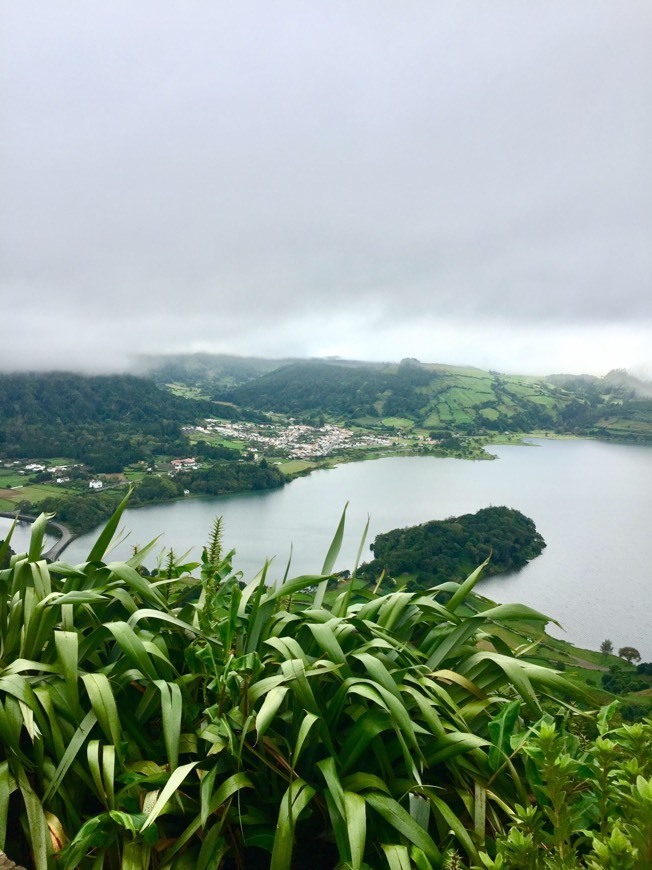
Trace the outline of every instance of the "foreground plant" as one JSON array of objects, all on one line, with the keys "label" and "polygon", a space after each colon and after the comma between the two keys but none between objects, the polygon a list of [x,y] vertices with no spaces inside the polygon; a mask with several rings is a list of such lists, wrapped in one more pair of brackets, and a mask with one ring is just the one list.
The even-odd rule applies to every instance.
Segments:
[{"label": "foreground plant", "polygon": [[541,697],[575,690],[554,671],[522,661],[501,640],[501,624],[515,620],[539,631],[548,618],[521,605],[500,605],[476,614],[464,605],[480,573],[479,568],[463,584],[446,583],[422,593],[395,592],[379,598],[349,583],[339,595],[325,594],[343,535],[343,517],[320,575],[290,579],[277,589],[267,585],[267,566],[247,586],[231,570],[231,554],[222,554],[218,524],[200,565],[168,566],[152,579],[138,572],[153,543],[125,562],[102,561],[125,506],[123,502],[82,565],[47,564],[40,557],[45,515],[34,524],[29,552],[13,556],[9,568],[0,573],[0,849],[38,868],[239,868],[342,867],[439,868],[454,860],[479,864],[481,848],[507,828],[516,803],[527,804],[528,786],[520,751],[512,747],[512,735],[541,717]]},{"label": "foreground plant", "polygon": [[513,741],[519,741],[526,756],[526,778],[535,803],[515,806],[515,822],[507,833],[498,837],[495,858],[481,853],[482,866],[491,870],[535,870],[547,868],[588,868],[592,870],[645,870],[652,866],[652,725],[650,721],[616,727],[612,724],[617,703],[601,711],[598,721],[598,737],[586,744],[547,716],[523,738],[513,737]]}]

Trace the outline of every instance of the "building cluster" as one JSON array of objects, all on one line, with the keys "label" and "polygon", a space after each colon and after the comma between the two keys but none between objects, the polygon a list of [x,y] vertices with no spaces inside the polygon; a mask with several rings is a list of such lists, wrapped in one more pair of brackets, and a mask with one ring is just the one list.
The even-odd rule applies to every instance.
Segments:
[{"label": "building cluster", "polygon": [[199,426],[187,431],[207,435],[220,435],[226,439],[246,442],[254,449],[298,459],[313,459],[322,458],[344,449],[378,447],[386,447],[392,445],[389,439],[372,435],[358,435],[349,430],[332,424],[316,427],[291,422],[286,426],[220,421],[213,419],[208,419],[205,426]]},{"label": "building cluster", "polygon": [[[64,473],[69,471],[72,466],[64,465],[56,465],[48,467],[44,463],[32,462],[23,465],[20,460],[6,461],[2,464],[6,468],[16,468],[16,473],[20,475],[47,472],[52,475],[53,483],[62,484],[70,481],[70,476]],[[15,489],[22,488],[22,486],[14,486]],[[21,465],[20,469],[15,467]]]}]

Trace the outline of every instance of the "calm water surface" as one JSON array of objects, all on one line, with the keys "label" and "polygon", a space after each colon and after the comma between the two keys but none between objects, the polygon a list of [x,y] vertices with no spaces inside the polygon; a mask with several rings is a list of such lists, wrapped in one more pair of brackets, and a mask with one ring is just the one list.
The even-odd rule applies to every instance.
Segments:
[{"label": "calm water surface", "polygon": [[[223,515],[225,546],[236,549],[235,566],[251,578],[267,557],[274,557],[271,577],[282,578],[293,543],[291,575],[319,571],[345,503],[349,502],[346,537],[337,569],[352,568],[368,513],[372,519],[362,561],[371,558],[368,546],[377,534],[391,529],[475,511],[492,504],[517,508],[533,519],[548,544],[543,554],[518,573],[482,581],[480,592],[500,601],[522,601],[560,620],[572,642],[594,649],[608,636],[616,646],[634,645],[646,660],[652,660],[652,571],[649,548],[652,513],[652,448],[585,441],[535,441],[528,447],[499,446],[491,449],[498,461],[478,462],[422,457],[391,458],[342,465],[333,470],[317,471],[276,491],[181,502],[128,511],[123,519],[130,536],[113,550],[113,558],[127,557],[135,544],[142,545],[162,533],[159,550],[171,547],[180,554],[207,539],[214,516]],[[96,536],[92,533],[73,542],[63,554],[67,562],[83,562]]]},{"label": "calm water surface", "polygon": [[[11,541],[11,546],[15,553],[19,553],[26,552],[29,546],[31,530],[31,524],[27,523],[19,523],[14,530]],[[4,517],[0,517],[0,540],[4,540],[11,527],[13,520]],[[57,540],[56,536],[45,534],[43,540],[43,550],[47,551]]]}]

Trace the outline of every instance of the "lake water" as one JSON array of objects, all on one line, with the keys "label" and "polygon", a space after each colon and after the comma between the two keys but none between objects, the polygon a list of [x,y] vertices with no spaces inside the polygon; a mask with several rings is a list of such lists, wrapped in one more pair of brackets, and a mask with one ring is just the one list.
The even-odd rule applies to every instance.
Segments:
[{"label": "lake water", "polygon": [[[488,505],[515,507],[533,519],[548,544],[542,555],[517,574],[483,580],[479,591],[501,602],[522,601],[560,620],[572,642],[595,650],[606,637],[612,640],[616,649],[627,644],[638,648],[645,660],[652,660],[652,565],[649,548],[652,513],[652,448],[576,440],[536,440],[528,447],[503,446],[492,448],[499,460],[488,462],[420,457],[390,458],[347,464],[298,479],[281,489],[268,492],[171,503],[125,512],[124,525],[130,536],[114,550],[114,558],[128,557],[134,544],[142,545],[162,532],[160,549],[172,546],[178,554],[206,540],[214,517],[224,516],[224,545],[237,551],[235,565],[251,578],[267,557],[274,557],[270,579],[283,577],[292,541],[294,548],[290,575],[319,572],[345,502],[349,501],[345,541],[337,569],[352,568],[368,513],[372,519],[362,561],[371,557],[368,547],[378,532],[475,511]],[[96,537],[93,533],[72,543],[62,557],[73,563],[83,561]]]},{"label": "lake water", "polygon": [[[22,522],[17,524],[14,530],[11,541],[11,547],[15,553],[27,552],[29,545],[31,530],[31,524],[26,522]],[[0,517],[0,540],[4,540],[11,527],[13,520],[5,517]],[[43,540],[43,550],[46,551],[56,542],[57,537],[49,534],[45,534]]]}]

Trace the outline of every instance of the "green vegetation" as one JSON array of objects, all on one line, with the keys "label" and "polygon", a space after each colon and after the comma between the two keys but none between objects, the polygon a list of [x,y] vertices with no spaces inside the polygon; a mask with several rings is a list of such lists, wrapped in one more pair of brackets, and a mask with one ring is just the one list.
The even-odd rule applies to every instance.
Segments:
[{"label": "green vegetation", "polygon": [[462,583],[447,582],[425,592],[396,592],[377,598],[355,579],[327,596],[326,589],[343,535],[343,518],[319,576],[293,578],[278,590],[265,586],[266,569],[245,585],[222,550],[220,521],[216,523],[200,564],[177,565],[172,554],[152,576],[142,567],[152,545],[122,564],[102,561],[125,506],[123,502],[81,566],[48,565],[39,557],[46,516],[34,523],[29,553],[15,554],[0,575],[0,849],[37,870],[111,867],[142,868],[336,868],[622,867],[647,868],[652,832],[651,725],[618,726],[611,708],[597,718],[573,705],[589,697],[552,669],[530,663],[502,637],[514,624],[539,637],[547,618],[521,605],[490,605],[480,613],[468,610],[480,568]]},{"label": "green vegetation", "polygon": [[458,580],[469,574],[473,567],[491,557],[485,574],[495,574],[518,570],[543,551],[545,544],[533,521],[516,510],[505,507],[489,507],[474,513],[439,521],[433,521],[409,528],[393,530],[377,536],[371,548],[374,553],[374,560],[361,568],[360,575],[374,577],[384,571],[389,578],[399,579],[408,574],[411,578],[406,585],[408,589],[426,588],[449,579]]},{"label": "green vegetation", "polygon": [[415,426],[426,430],[441,429],[464,434],[547,431],[638,441],[652,440],[652,398],[641,392],[644,385],[622,373],[603,378],[560,376],[541,378],[505,375],[468,368],[422,364],[415,360],[405,360],[398,365],[328,361],[302,361],[279,367],[215,395],[244,408],[279,412],[310,421],[322,414],[333,420],[354,421],[371,428],[390,430]]},{"label": "green vegetation", "polygon": [[190,450],[190,443],[181,430],[181,425],[197,422],[217,412],[228,419],[261,419],[261,415],[243,413],[230,406],[218,406],[214,403],[182,398],[159,389],[146,379],[127,375],[87,376],[56,372],[43,374],[0,374],[0,453],[6,457],[49,457],[64,456],[82,463],[93,473],[121,472],[127,465],[159,455],[186,456]]},{"label": "green vegetation", "polygon": [[[261,463],[221,461],[209,464],[191,471],[180,471],[172,477],[151,473],[141,475],[133,490],[130,506],[137,507],[183,497],[185,493],[196,495],[220,495],[236,492],[276,488],[285,484],[286,478],[278,468]],[[41,510],[55,514],[60,522],[67,526],[76,534],[83,534],[95,528],[111,515],[124,496],[124,486],[98,492],[62,495],[60,491],[53,491],[52,495],[42,489],[39,494],[38,506]],[[35,513],[35,505],[23,500],[20,505],[24,513]],[[25,488],[21,493],[29,492]]]},{"label": "green vegetation", "polygon": [[[118,504],[129,481],[138,481],[132,502],[133,506],[180,497],[185,493],[218,494],[279,486],[285,482],[281,473],[250,462],[241,462],[241,452],[221,444],[212,444],[201,438],[192,443],[181,426],[205,421],[205,417],[219,413],[231,420],[265,420],[264,415],[240,411],[232,406],[176,397],[141,378],[130,376],[89,377],[62,373],[0,375],[0,453],[9,467],[0,468],[0,506],[6,510],[19,509],[26,513],[53,512],[76,533],[88,532],[109,517]],[[191,454],[198,459],[199,467],[192,473],[168,477],[174,470],[170,459],[187,457]],[[17,457],[42,460],[39,471],[27,471],[16,462]],[[89,491],[89,479],[103,473],[103,492]],[[163,474],[146,474],[146,468],[164,467]],[[54,464],[66,467],[55,471]]]},{"label": "green vegetation", "polygon": [[496,840],[496,855],[481,854],[482,866],[490,870],[553,870],[557,868],[588,868],[592,870],[644,870],[652,865],[652,722],[615,726],[613,706],[601,711],[597,721],[597,736],[592,739],[571,733],[551,717],[545,718],[527,733],[508,736],[509,744],[525,755],[526,792],[532,796],[530,801],[514,804],[515,820],[507,833],[501,833]]},{"label": "green vegetation", "polygon": [[193,397],[200,395],[210,395],[216,391],[238,386],[287,364],[290,360],[278,360],[200,353],[190,354],[141,356],[138,361],[139,372],[150,377],[160,386],[171,386],[175,392]]}]

